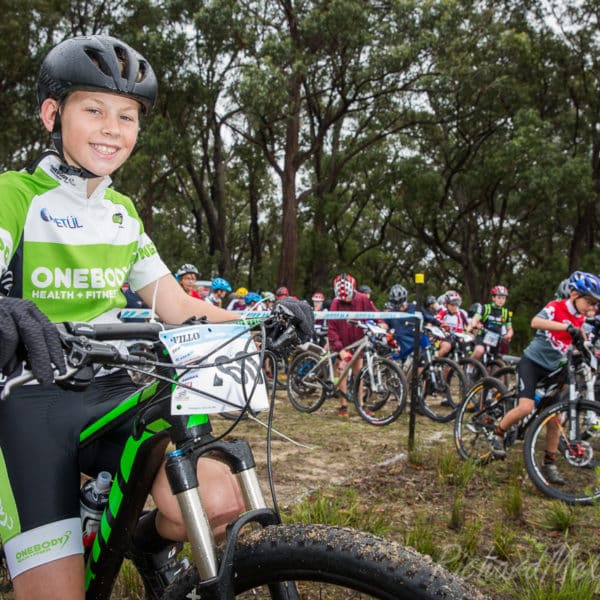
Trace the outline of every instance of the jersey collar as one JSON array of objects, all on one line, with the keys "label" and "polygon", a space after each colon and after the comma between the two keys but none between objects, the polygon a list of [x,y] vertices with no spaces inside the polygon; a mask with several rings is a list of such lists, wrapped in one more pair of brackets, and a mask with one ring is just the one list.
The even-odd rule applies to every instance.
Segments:
[{"label": "jersey collar", "polygon": [[[42,168],[45,172],[62,186],[68,189],[77,196],[83,196],[87,199],[87,187],[88,179],[64,171],[64,164],[58,156],[54,153],[48,153],[42,157],[38,166]],[[109,176],[104,176],[101,182],[90,198],[101,196],[106,188],[113,182]]]},{"label": "jersey collar", "polygon": [[571,299],[570,298],[566,300],[566,306],[569,313],[575,316],[578,316],[582,314],[578,312],[575,305]]}]

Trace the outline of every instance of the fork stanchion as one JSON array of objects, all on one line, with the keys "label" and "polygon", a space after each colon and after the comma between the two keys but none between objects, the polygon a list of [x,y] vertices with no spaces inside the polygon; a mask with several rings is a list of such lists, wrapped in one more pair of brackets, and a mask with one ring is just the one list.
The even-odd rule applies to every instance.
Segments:
[{"label": "fork stanchion", "polygon": [[[413,356],[411,384],[411,391],[409,425],[408,447],[409,451],[413,451],[415,447],[415,436],[416,414],[418,399],[418,370],[420,363],[421,356],[420,345],[420,338],[422,327],[422,319],[414,319],[414,326],[413,349]],[[419,273],[415,274],[416,296],[416,304],[418,311],[422,305],[422,292],[424,281],[424,274]]]}]

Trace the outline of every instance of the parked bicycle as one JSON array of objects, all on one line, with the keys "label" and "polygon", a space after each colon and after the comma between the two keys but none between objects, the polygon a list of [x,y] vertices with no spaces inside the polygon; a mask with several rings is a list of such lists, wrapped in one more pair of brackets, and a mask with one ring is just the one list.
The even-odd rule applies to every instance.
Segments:
[{"label": "parked bicycle", "polygon": [[481,361],[474,359],[471,355],[475,342],[475,337],[472,333],[464,332],[454,332],[447,334],[454,339],[453,347],[448,357],[452,359],[459,364],[467,379],[468,388],[487,374],[486,368]]},{"label": "parked bicycle", "polygon": [[[111,433],[128,417],[133,417],[133,427],[112,482],[109,499],[86,564],[86,599],[108,599],[154,479],[166,451],[168,480],[180,506],[191,549],[191,565],[181,572],[165,591],[162,600],[204,599],[228,600],[252,589],[252,597],[292,600],[307,597],[337,597],[328,584],[335,584],[335,590],[351,590],[372,598],[393,599],[474,598],[472,588],[412,550],[362,532],[323,525],[282,525],[272,484],[271,506],[267,505],[259,482],[252,453],[247,441],[225,439],[236,423],[219,436],[213,436],[209,416],[215,405],[242,412],[255,402],[262,403],[261,358],[244,326],[230,339],[206,346],[220,327],[198,323],[176,326],[154,323],[126,323],[95,325],[84,323],[65,323],[59,326],[68,364],[67,374],[60,379],[81,381],[82,374],[90,375],[97,366],[126,368],[153,380],[81,432],[80,442],[82,448]],[[238,477],[248,509],[229,527],[225,544],[216,547],[198,492],[196,461],[207,452],[225,462]],[[123,354],[114,344],[114,340],[146,340],[145,356]],[[6,383],[2,397],[33,378],[29,372]]]},{"label": "parked bicycle", "polygon": [[408,389],[406,378],[402,371],[392,360],[379,356],[376,349],[377,339],[388,334],[385,330],[373,323],[351,320],[353,324],[362,329],[364,334],[360,339],[344,349],[352,352],[352,357],[345,365],[338,378],[335,372],[334,364],[339,352],[325,351],[314,343],[308,350],[295,357],[290,366],[288,380],[288,396],[293,406],[301,412],[311,413],[319,409],[327,398],[336,398],[341,394],[340,383],[352,370],[353,365],[363,356],[364,365],[353,383],[353,390],[348,396],[349,401],[353,402],[359,415],[367,422],[374,425],[387,425],[396,420],[403,412],[406,404]]},{"label": "parked bicycle", "polygon": [[[597,368],[597,359],[587,343],[576,353],[571,346],[567,353],[567,365],[555,371],[542,380],[536,391],[536,397],[539,401],[532,414],[511,428],[504,437],[507,449],[518,440],[523,440],[523,450],[526,469],[533,483],[545,494],[571,504],[587,504],[600,499],[600,403],[596,401],[594,390]],[[495,428],[505,414],[518,403],[517,387],[508,390],[500,380],[487,376],[476,384],[469,392],[457,414],[454,433],[455,444],[460,456],[465,459],[472,459],[485,465],[495,459],[490,448]],[[555,464],[565,480],[561,483],[553,482],[545,475],[543,466],[547,437],[546,427],[550,421],[557,425],[559,436],[558,452]],[[569,392],[561,391],[566,383]]]},{"label": "parked bicycle", "polygon": [[[440,357],[435,354],[436,345],[432,344],[422,350],[421,355],[421,362],[418,369],[418,381],[417,385],[419,410],[426,416],[437,422],[448,422],[455,418],[456,412],[466,394],[468,388],[466,376],[460,366],[452,359],[445,357]],[[403,366],[408,382],[412,380],[413,357],[411,353],[403,362]],[[432,325],[426,325],[425,330],[434,340],[444,333],[441,329]]]},{"label": "parked bicycle", "polygon": [[[314,338],[314,322],[312,312],[308,306],[301,303],[295,303],[285,300],[279,302],[277,310],[265,324],[266,336],[260,330],[255,333],[255,343],[260,346],[264,342],[264,353],[263,368],[268,390],[287,390],[287,379],[289,367],[294,356],[305,349],[304,343]],[[303,324],[301,331],[295,323],[298,319],[302,320]],[[289,311],[296,311],[296,315]]]}]

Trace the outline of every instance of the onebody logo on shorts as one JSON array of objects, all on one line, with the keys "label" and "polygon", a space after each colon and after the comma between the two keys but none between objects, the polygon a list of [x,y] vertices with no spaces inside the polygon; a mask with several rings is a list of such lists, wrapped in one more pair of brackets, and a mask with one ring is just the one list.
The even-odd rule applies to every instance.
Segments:
[{"label": "onebody logo on shorts", "polygon": [[67,530],[61,535],[50,538],[17,551],[16,554],[16,560],[19,562],[32,558],[51,551],[55,549],[62,549],[68,542],[72,534],[72,530]]},{"label": "onebody logo on shorts", "polygon": [[74,229],[83,228],[83,225],[80,224],[76,216],[71,215],[64,217],[53,217],[47,208],[43,208],[40,212],[40,216],[45,222],[54,223],[58,228]]}]

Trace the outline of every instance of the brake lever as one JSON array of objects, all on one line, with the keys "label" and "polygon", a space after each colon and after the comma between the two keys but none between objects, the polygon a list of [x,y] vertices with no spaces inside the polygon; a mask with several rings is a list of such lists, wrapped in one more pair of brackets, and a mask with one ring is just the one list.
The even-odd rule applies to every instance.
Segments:
[{"label": "brake lever", "polygon": [[[31,370],[24,369],[21,375],[12,378],[7,380],[0,395],[0,401],[6,400],[12,391],[14,389],[22,386],[31,381],[36,380]],[[55,371],[54,381],[62,381],[67,379],[74,375],[79,369],[78,367],[67,367],[65,374],[61,375],[57,369]]]}]

